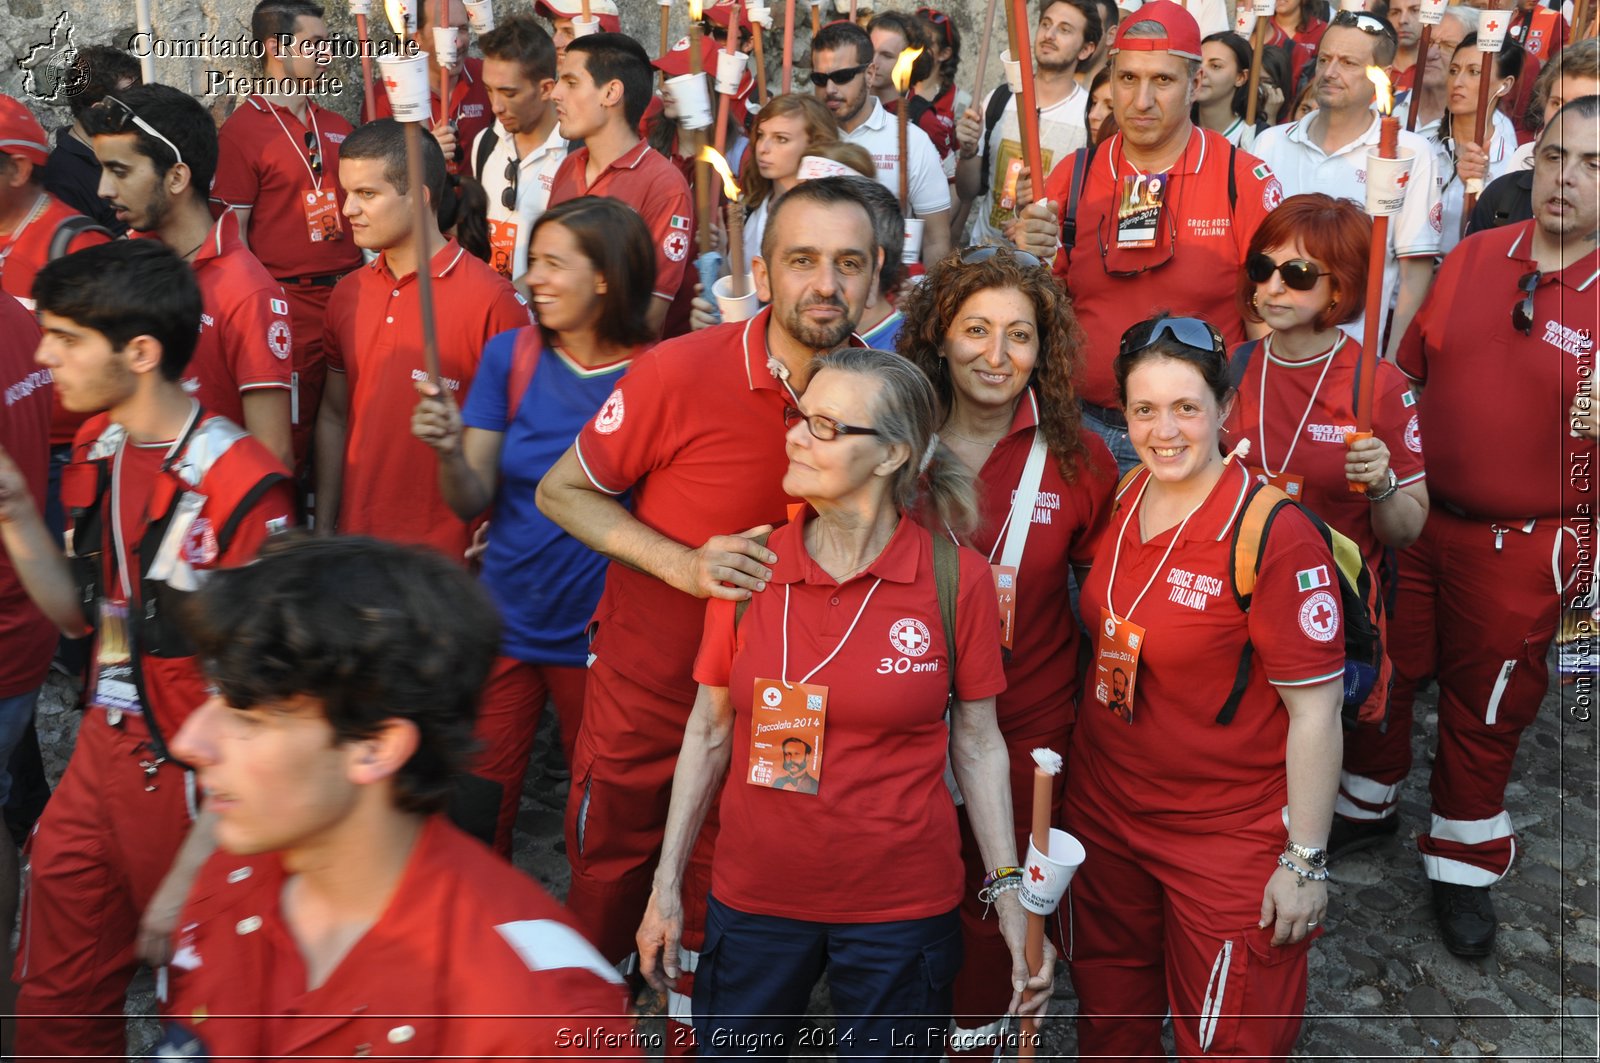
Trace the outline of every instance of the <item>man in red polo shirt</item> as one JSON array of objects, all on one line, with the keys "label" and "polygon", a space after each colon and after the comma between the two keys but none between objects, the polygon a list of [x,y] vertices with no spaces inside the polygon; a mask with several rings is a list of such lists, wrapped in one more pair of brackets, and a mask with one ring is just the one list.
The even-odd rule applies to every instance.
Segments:
[{"label": "man in red polo shirt", "polygon": [[290,426],[292,333],[284,291],[242,242],[236,221],[227,213],[214,221],[208,205],[208,194],[218,157],[217,130],[211,115],[193,98],[171,86],[138,85],[95,106],[86,118],[102,168],[101,194],[136,233],[150,233],[192,264],[205,302],[199,340],[184,383],[206,408],[244,427],[288,467],[293,463]]},{"label": "man in red polo shirt", "polygon": [[457,519],[440,495],[435,476],[417,474],[418,464],[433,461],[431,452],[411,435],[410,420],[416,401],[415,381],[426,379],[417,278],[420,247],[436,248],[429,263],[442,382],[458,405],[464,402],[485,343],[496,334],[531,323],[526,305],[507,280],[440,233],[431,210],[426,234],[415,229],[413,195],[436,202],[447,181],[443,155],[432,137],[423,136],[425,187],[409,188],[403,125],[384,118],[355,130],[341,147],[340,180],[348,194],[343,209],[358,247],[380,252],[376,261],[346,276],[333,291],[326,316],[324,342],[329,373],[316,433],[317,530],[321,533],[346,532],[432,547],[460,561],[474,529]]},{"label": "man in red polo shirt", "polygon": [[1397,831],[1396,793],[1409,770],[1412,701],[1421,682],[1436,676],[1439,686],[1439,743],[1431,777],[1432,817],[1418,840],[1445,946],[1460,956],[1484,956],[1491,951],[1497,923],[1488,889],[1510,870],[1517,844],[1504,796],[1521,733],[1533,721],[1548,687],[1547,653],[1563,603],[1577,606],[1593,593],[1595,487],[1594,337],[1600,333],[1600,254],[1594,243],[1600,197],[1600,96],[1569,103],[1548,123],[1535,150],[1532,220],[1473,234],[1449,254],[1399,350],[1398,364],[1419,388],[1420,431],[1427,440],[1430,508],[1422,536],[1401,557],[1398,597],[1388,639],[1397,675],[1385,734],[1359,730],[1347,738],[1340,806],[1347,814],[1352,796],[1364,803],[1367,819],[1337,818],[1328,849],[1334,857],[1374,843]]},{"label": "man in red polo shirt", "polygon": [[571,41],[558,61],[558,80],[552,94],[561,136],[585,144],[570,153],[557,170],[549,196],[549,207],[583,195],[600,195],[618,199],[634,209],[649,228],[656,248],[657,274],[648,320],[658,336],[682,284],[693,238],[691,198],[686,180],[672,164],[638,136],[637,128],[652,95],[653,76],[650,58],[639,43],[619,33],[599,33]]},{"label": "man in red polo shirt", "polygon": [[[325,373],[322,345],[323,318],[333,284],[363,260],[340,216],[343,195],[337,179],[339,145],[353,128],[343,117],[316,104],[302,92],[249,95],[220,129],[218,170],[210,192],[213,203],[232,209],[252,252],[282,287],[290,309],[293,345],[291,415],[295,467],[305,470]],[[309,0],[261,0],[252,17],[252,37],[264,51],[263,74],[281,86],[316,77],[328,36],[322,8]]]},{"label": "man in red polo shirt", "polygon": [[[422,49],[430,53],[428,68],[431,95],[430,104],[433,119],[429,128],[442,149],[450,174],[470,172],[464,152],[483,130],[494,123],[486,88],[481,77],[482,61],[467,56],[467,18],[462,0],[411,0],[417,7],[418,36],[423,42]],[[445,10],[444,24],[457,29],[459,61],[450,68],[450,98],[446,106],[440,103],[443,72],[433,57],[434,47],[431,25],[439,5]],[[361,113],[363,122],[393,116],[386,92],[376,91],[374,95],[374,114],[367,115],[364,100]]]},{"label": "man in red polo shirt", "polygon": [[[1119,133],[1095,149],[1084,149],[1057,162],[1045,184],[1045,203],[1030,203],[1013,232],[1019,246],[1047,260],[1061,246],[1053,271],[1071,295],[1087,341],[1078,387],[1087,425],[1105,439],[1124,472],[1137,462],[1117,400],[1112,364],[1123,332],[1158,307],[1205,319],[1220,330],[1232,348],[1254,331],[1241,320],[1234,301],[1238,272],[1255,229],[1282,198],[1280,185],[1258,158],[1233,148],[1221,135],[1196,126],[1189,117],[1200,70],[1200,34],[1194,17],[1170,0],[1153,0],[1121,24],[1113,49],[1112,106]],[[1077,191],[1075,231],[1057,221],[1062,206],[1074,198],[1074,174],[1086,152],[1084,188]],[[1131,195],[1139,206],[1127,208]]]},{"label": "man in red polo shirt", "polygon": [[[758,293],[770,306],[748,322],[720,325],[665,343],[637,359],[619,387],[539,486],[539,508],[575,537],[613,560],[595,617],[596,632],[568,807],[567,846],[574,873],[566,904],[612,962],[631,954],[663,834],[674,765],[697,687],[691,675],[704,620],[703,597],[742,599],[764,586],[774,554],[736,533],[782,522],[789,499],[780,486],[786,466],[783,411],[805,389],[813,356],[849,342],[875,278],[880,257],[870,209],[848,178],[825,178],[800,184],[774,206],[754,268]],[[683,896],[704,906],[714,822],[702,834]],[[685,950],[699,949],[703,906],[686,912]],[[626,491],[633,496],[631,515],[615,498]],[[673,1002],[672,1013],[687,1018],[687,1000]]]}]

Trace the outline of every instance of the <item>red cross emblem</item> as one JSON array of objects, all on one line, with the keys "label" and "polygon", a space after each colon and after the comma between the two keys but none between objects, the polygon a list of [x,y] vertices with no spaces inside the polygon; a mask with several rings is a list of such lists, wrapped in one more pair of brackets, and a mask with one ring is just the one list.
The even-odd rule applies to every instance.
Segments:
[{"label": "red cross emblem", "polygon": [[1318,602],[1311,612],[1312,622],[1320,629],[1330,627],[1335,617],[1333,609],[1325,603]]},{"label": "red cross emblem", "polygon": [[1396,180],[1397,185],[1402,189],[1405,189],[1409,182],[1410,176],[1408,171],[1400,175]]},{"label": "red cross emblem", "polygon": [[1044,881],[1045,876],[1038,866],[1030,866],[1029,871],[1030,876],[1035,883]]},{"label": "red cross emblem", "polygon": [[397,86],[397,83],[392,78],[386,77],[382,79],[382,83],[386,91],[392,93]]},{"label": "red cross emblem", "polygon": [[1497,22],[1491,19],[1485,26],[1488,31],[1493,32],[1497,31],[1499,27]]}]

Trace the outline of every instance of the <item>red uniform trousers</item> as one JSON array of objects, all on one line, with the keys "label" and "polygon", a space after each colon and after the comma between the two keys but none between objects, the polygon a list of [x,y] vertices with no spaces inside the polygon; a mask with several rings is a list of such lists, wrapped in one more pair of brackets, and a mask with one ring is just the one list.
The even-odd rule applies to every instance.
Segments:
[{"label": "red uniform trousers", "polygon": [[1438,748],[1431,779],[1432,821],[1418,841],[1429,879],[1475,886],[1491,885],[1509,870],[1515,854],[1515,835],[1503,803],[1521,733],[1535,717],[1548,686],[1546,655],[1557,626],[1562,587],[1571,579],[1575,541],[1555,519],[1540,520],[1531,527],[1463,518],[1434,503],[1419,541],[1402,554],[1395,614],[1388,631],[1396,678],[1386,734],[1365,728],[1347,737],[1339,807],[1341,814],[1364,810],[1349,798],[1363,799],[1367,810],[1394,807],[1394,794],[1411,767],[1411,728],[1415,691],[1432,676],[1439,684]]},{"label": "red uniform trousers", "polygon": [[1205,834],[1206,816],[1197,812],[1189,826],[1176,827],[1125,813],[1101,792],[1077,784],[1069,788],[1066,827],[1084,844],[1087,856],[1067,895],[1071,971],[1080,1006],[1077,1028],[1082,1059],[1164,1059],[1160,1030],[1170,1007],[1178,1058],[1212,1061],[1287,1057],[1300,1034],[1306,997],[1308,948],[1320,928],[1298,945],[1270,946],[1273,928],[1258,929],[1262,896],[1285,842],[1282,808],[1273,806],[1243,828]]},{"label": "red uniform trousers", "polygon": [[471,771],[502,786],[502,800],[495,832],[494,849],[510,860],[514,825],[540,716],[547,701],[553,701],[558,720],[563,754],[569,767],[573,762],[576,738],[581,720],[587,672],[584,668],[534,664],[499,655],[481,695],[474,736],[481,747]]},{"label": "red uniform trousers", "polygon": [[[960,908],[963,950],[962,965],[953,986],[954,1027],[949,1048],[952,1057],[970,1053],[992,1056],[1003,1031],[1005,1014],[1013,992],[1010,976],[1011,957],[992,907],[977,898],[985,877],[993,868],[986,866],[964,807],[957,808],[966,885]],[[1031,755],[1033,748],[1046,747],[1065,755],[1070,728],[1062,728],[1052,733],[1041,733],[1030,737],[1007,735],[1013,817],[1018,858],[1025,859],[1030,838],[1035,764]],[[1051,809],[1057,809],[1065,788],[1065,772],[1056,775]],[[1046,921],[1055,941],[1063,940],[1059,912]]]},{"label": "red uniform trousers", "polygon": [[152,757],[142,716],[125,716],[120,727],[109,726],[103,709],[91,709],[85,714],[67,770],[28,842],[20,943],[13,978],[19,983],[16,1060],[74,1057],[122,1058],[126,1053],[124,1006],[128,986],[139,965],[133,949],[141,916],[191,827],[185,773],[165,763],[151,779],[139,765]]},{"label": "red uniform trousers", "polygon": [[294,383],[292,394],[291,426],[295,471],[299,477],[309,475],[311,468],[311,451],[316,421],[327,372],[323,349],[323,332],[325,312],[333,289],[331,285],[302,282],[282,285],[290,310]]},{"label": "red uniform trousers", "polygon": [[[635,939],[660,856],[676,762],[691,706],[639,684],[597,658],[590,665],[581,726],[572,765],[573,785],[567,808],[566,841],[572,876],[566,903],[575,920],[608,961],[621,964],[635,953]],[[683,1045],[689,1024],[693,974],[703,942],[706,901],[710,893],[712,857],[718,822],[719,790],[711,805],[683,876],[682,974],[668,1001],[670,1019],[686,1028],[668,1037],[669,1045]]]}]

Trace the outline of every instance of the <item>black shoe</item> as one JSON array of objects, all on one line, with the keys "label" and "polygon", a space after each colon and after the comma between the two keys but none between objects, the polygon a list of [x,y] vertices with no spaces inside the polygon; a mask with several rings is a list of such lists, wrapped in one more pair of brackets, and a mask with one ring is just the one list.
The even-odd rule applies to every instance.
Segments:
[{"label": "black shoe", "polygon": [[1432,881],[1433,905],[1443,942],[1450,952],[1461,957],[1482,957],[1490,954],[1497,927],[1497,920],[1490,897],[1490,888]]},{"label": "black shoe", "polygon": [[1327,844],[1328,857],[1330,861],[1373,847],[1397,833],[1399,826],[1398,813],[1392,813],[1377,820],[1353,819],[1335,815]]}]

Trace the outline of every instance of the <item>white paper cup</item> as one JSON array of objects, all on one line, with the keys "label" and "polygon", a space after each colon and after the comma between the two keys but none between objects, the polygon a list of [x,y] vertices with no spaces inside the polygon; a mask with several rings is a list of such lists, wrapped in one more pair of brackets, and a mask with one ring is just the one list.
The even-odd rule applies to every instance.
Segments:
[{"label": "white paper cup", "polygon": [[398,0],[398,6],[405,19],[406,30],[407,34],[415,34],[418,28],[417,15],[417,4],[421,0]]},{"label": "white paper cup", "polygon": [[1339,0],[1338,9],[1340,11],[1361,12],[1366,10],[1366,3],[1362,0]]},{"label": "white paper cup", "polygon": [[1086,857],[1085,849],[1079,841],[1068,832],[1052,828],[1049,833],[1049,854],[1041,853],[1031,838],[1027,858],[1023,866],[1022,887],[1018,898],[1027,910],[1036,914],[1048,915],[1055,911],[1071,880]]},{"label": "white paper cup", "polygon": [[685,129],[694,130],[708,127],[712,121],[712,114],[708,84],[704,74],[691,73],[669,78],[665,83],[668,90],[672,93],[678,120]]},{"label": "white paper cup", "polygon": [[734,298],[730,293],[732,277],[721,277],[713,284],[712,292],[724,323],[744,321],[754,317],[760,311],[760,301],[754,290],[753,279],[750,274],[745,274],[746,296]]},{"label": "white paper cup", "polygon": [[358,15],[369,15],[371,11],[371,0],[350,0],[349,4],[349,8],[352,18]]},{"label": "white paper cup", "polygon": [[576,38],[599,33],[601,29],[599,17],[592,14],[586,21],[581,14],[572,18],[573,36]]},{"label": "white paper cup", "polygon": [[730,53],[724,49],[718,48],[715,53],[717,58],[716,91],[724,95],[735,95],[744,74],[747,58],[745,54],[737,51]]},{"label": "white paper cup", "polygon": [[658,6],[663,7],[671,7],[674,0],[657,0]]},{"label": "white paper cup", "polygon": [[1276,0],[1253,0],[1252,9],[1254,14],[1258,17],[1270,17],[1275,13],[1276,5]]},{"label": "white paper cup", "polygon": [[1477,48],[1482,53],[1497,53],[1501,51],[1510,21],[1509,12],[1494,10],[1485,10],[1480,14],[1477,35]]},{"label": "white paper cup", "polygon": [[1446,0],[1422,0],[1419,15],[1419,21],[1421,25],[1436,26],[1440,24],[1447,5]]},{"label": "white paper cup", "polygon": [[1006,83],[1014,95],[1019,95],[1022,90],[1021,62],[1013,60],[1009,50],[1003,50],[1000,55],[1005,74]]},{"label": "white paper cup", "polygon": [[770,29],[772,25],[772,15],[769,7],[757,4],[750,4],[747,8],[747,20],[752,24],[759,24],[765,29]]},{"label": "white paper cup", "polygon": [[428,67],[431,57],[427,52],[419,52],[412,55],[379,55],[377,59],[393,117],[400,122],[431,122],[431,106]]},{"label": "white paper cup", "polygon": [[860,176],[857,172],[844,164],[831,159],[818,156],[804,156],[800,162],[797,173],[798,179],[803,181],[836,176]]},{"label": "white paper cup", "polygon": [[1366,209],[1370,216],[1392,216],[1398,213],[1403,205],[1409,180],[1401,180],[1411,172],[1415,157],[1408,149],[1399,149],[1400,158],[1390,159],[1380,157],[1374,149],[1367,154]]},{"label": "white paper cup", "polygon": [[455,27],[433,27],[432,31],[434,46],[434,55],[441,68],[453,66],[459,61],[458,40],[458,34]]},{"label": "white paper cup", "polygon": [[481,35],[491,31],[495,28],[495,19],[492,0],[465,0],[464,4],[472,31],[477,35]]},{"label": "white paper cup", "polygon": [[1255,13],[1246,6],[1240,5],[1236,11],[1232,30],[1237,34],[1249,40],[1252,36],[1257,19]]},{"label": "white paper cup", "polygon": [[924,229],[924,221],[917,218],[906,218],[905,223],[905,240],[902,255],[902,262],[907,265],[917,263],[920,259]]}]

